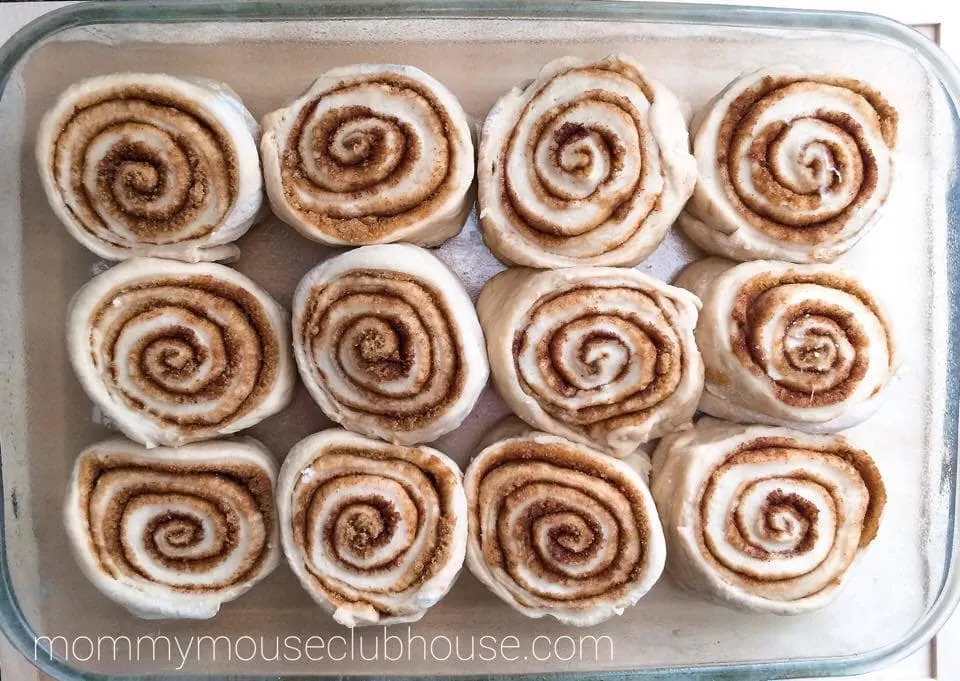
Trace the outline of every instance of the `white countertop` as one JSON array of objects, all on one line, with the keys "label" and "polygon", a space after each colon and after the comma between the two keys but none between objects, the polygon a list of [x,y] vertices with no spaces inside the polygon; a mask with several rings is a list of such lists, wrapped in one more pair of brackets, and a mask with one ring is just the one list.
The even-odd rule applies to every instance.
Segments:
[{"label": "white countertop", "polygon": [[[737,0],[742,4],[800,8],[862,11],[882,14],[916,27],[929,37],[935,40],[956,60],[960,63],[960,1],[951,0]],[[909,657],[890,667],[856,678],[871,681],[960,681],[960,611],[947,624],[934,640]],[[7,2],[0,4],[0,44],[24,24],[46,12],[73,3],[62,2]],[[4,638],[0,637],[0,673],[4,679],[23,681],[48,681],[49,677],[39,675],[27,661],[16,652]],[[735,0],[701,0],[701,4],[728,4]]]}]

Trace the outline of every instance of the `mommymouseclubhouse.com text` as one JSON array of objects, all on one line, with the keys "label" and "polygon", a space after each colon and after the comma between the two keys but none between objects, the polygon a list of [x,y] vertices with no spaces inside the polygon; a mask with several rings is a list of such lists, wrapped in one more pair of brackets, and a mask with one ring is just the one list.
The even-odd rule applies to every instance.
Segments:
[{"label": "mommymouseclubhouse.com text", "polygon": [[154,635],[39,636],[34,639],[34,660],[57,658],[67,662],[117,662],[162,664],[178,671],[193,665],[217,662],[263,663],[330,662],[423,662],[427,663],[519,661],[604,662],[614,661],[614,641],[610,636],[581,634],[552,636],[484,635],[419,635],[411,629],[381,627],[377,629],[350,630],[338,635],[209,635],[187,636],[158,634]]}]

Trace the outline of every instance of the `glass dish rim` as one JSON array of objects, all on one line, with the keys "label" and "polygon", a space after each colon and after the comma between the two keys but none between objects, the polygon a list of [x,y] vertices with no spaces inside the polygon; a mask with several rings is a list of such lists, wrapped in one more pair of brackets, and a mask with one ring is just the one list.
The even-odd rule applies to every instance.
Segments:
[{"label": "glass dish rim", "polygon": [[[629,0],[568,0],[562,3],[540,0],[519,3],[508,0],[455,0],[451,3],[434,0],[364,0],[340,3],[336,0],[298,0],[268,3],[255,0],[131,0],[83,2],[53,10],[25,25],[0,48],[0,98],[6,89],[11,73],[36,44],[66,30],[96,24],[339,19],[462,18],[499,19],[615,20],[809,30],[824,29],[867,34],[896,41],[927,62],[942,84],[955,112],[960,111],[960,70],[934,43],[909,27],[887,18],[867,13],[721,5],[698,5],[669,2],[633,2]],[[586,673],[525,674],[497,677],[514,681],[557,681],[591,679],[610,681],[667,676],[676,679],[723,679],[751,681],[802,676],[830,676],[862,673],[902,658],[932,639],[960,601],[959,541],[955,513],[960,496],[957,480],[958,410],[960,395],[960,306],[951,304],[949,315],[948,377],[944,445],[950,459],[950,505],[947,533],[947,562],[935,601],[901,640],[868,651],[847,656],[751,663],[734,663]],[[5,507],[0,503],[0,629],[15,648],[43,672],[60,681],[119,681],[122,677],[81,671],[44,651],[32,661],[35,635],[16,598],[6,556]],[[956,265],[960,251],[960,235],[948,237],[949,287],[951,302],[960,302],[960,279]],[[256,676],[215,675],[179,676],[149,674],[135,677],[144,681],[180,680],[185,681],[255,681]],[[357,681],[422,679],[431,675],[415,676],[356,676]],[[282,676],[283,680],[335,678],[331,676]],[[491,677],[472,675],[459,677],[465,681]],[[3,489],[2,462],[0,458],[0,495]],[[960,209],[955,200],[948,199],[949,207]]]}]

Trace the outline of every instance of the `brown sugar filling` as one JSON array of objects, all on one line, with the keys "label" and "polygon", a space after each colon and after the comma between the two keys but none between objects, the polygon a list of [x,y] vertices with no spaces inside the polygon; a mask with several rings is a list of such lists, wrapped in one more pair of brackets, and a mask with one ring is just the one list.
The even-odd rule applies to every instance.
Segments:
[{"label": "brown sugar filling", "polygon": [[[175,427],[181,433],[206,433],[229,424],[259,406],[272,389],[277,377],[280,350],[272,324],[257,298],[245,289],[214,277],[205,275],[145,279],[123,286],[104,296],[90,318],[90,342],[94,361],[108,390],[133,409],[142,411],[154,421]],[[127,356],[118,356],[118,343],[122,334],[150,322],[167,312],[177,315],[188,315],[191,321],[213,335],[215,342],[211,348],[201,345],[195,330],[178,323],[162,327],[139,337]],[[161,403],[170,405],[201,404],[210,406],[198,414],[181,415],[157,411],[126,390],[121,380],[121,365],[140,391]],[[211,352],[215,355],[207,378],[195,384],[188,379],[196,375]],[[108,310],[112,324],[104,326]],[[219,322],[211,315],[213,311],[222,318]],[[100,347],[94,346],[99,336]]]},{"label": "brown sugar filling", "polygon": [[[814,93],[822,84],[843,88],[863,97],[875,110],[878,129],[888,147],[893,148],[896,141],[897,113],[878,92],[856,80],[826,76],[782,77],[767,76],[738,96],[730,105],[720,125],[717,142],[717,161],[721,185],[734,210],[750,225],[775,239],[794,243],[815,244],[825,241],[844,229],[851,218],[859,213],[877,190],[878,162],[859,123],[847,113],[819,110],[814,118],[797,119],[814,122],[844,141],[845,150],[840,150],[832,140],[816,140],[830,156],[838,172],[830,182],[813,182],[807,187],[795,186],[780,174],[775,160],[781,144],[794,121],[772,123],[758,132],[752,140],[748,135],[762,115],[794,91],[802,90]],[[830,214],[813,219],[805,213],[820,209],[822,201],[820,192],[840,181],[857,189],[849,203]],[[776,214],[770,213],[770,207],[756,201],[737,181],[738,150],[748,148],[752,180],[758,192],[777,208]],[[823,168],[808,168],[810,175],[825,175]],[[843,162],[848,152],[853,162],[849,165]]]},{"label": "brown sugar filling", "polygon": [[[104,449],[86,458],[78,475],[79,509],[97,530],[88,537],[94,554],[100,560],[103,571],[116,577],[135,577],[160,584],[171,590],[186,593],[209,593],[221,591],[249,580],[259,571],[267,557],[275,520],[272,480],[266,471],[253,464],[223,461],[171,462],[146,461]],[[172,509],[152,516],[145,525],[139,544],[151,561],[181,574],[201,574],[209,572],[241,550],[245,552],[234,571],[223,581],[213,584],[169,584],[150,574],[149,567],[141,564],[135,547],[128,544],[123,528],[126,518],[139,508],[166,506]],[[251,519],[251,527],[263,527],[262,533],[251,531],[248,547],[239,546],[239,511]],[[92,501],[102,494],[108,495],[103,515],[94,515]],[[208,538],[201,517],[211,524],[213,536]],[[205,551],[197,548],[207,539],[212,539]]]},{"label": "brown sugar filling", "polygon": [[[576,167],[568,168],[560,161],[564,149],[588,137],[596,138],[607,155],[609,163],[608,175],[598,187],[610,181],[622,171],[625,154],[640,154],[641,184],[648,181],[647,176],[654,156],[660,154],[643,114],[625,97],[599,89],[586,91],[575,101],[553,107],[534,123],[529,143],[521,149],[517,140],[517,128],[538,101],[539,93],[535,93],[517,116],[517,122],[500,150],[498,162],[503,168],[499,204],[512,227],[526,239],[549,251],[558,252],[570,238],[541,211],[527,209],[525,200],[518,193],[507,170],[509,159],[519,154],[527,160],[529,181],[538,200],[560,212],[569,205],[596,200],[592,196],[574,199],[551,190],[549,184],[543,181],[534,162],[535,150],[556,119],[572,109],[581,108],[587,103],[598,102],[623,111],[634,120],[639,140],[638,148],[630,149],[610,131],[599,123],[589,126],[568,123],[558,126],[550,143],[550,157],[556,168],[568,174],[584,176],[597,160],[585,153],[579,154],[581,161]],[[635,69],[614,59],[608,59],[589,66],[573,68],[555,75],[555,79],[573,73],[602,76],[616,74],[633,84],[649,102],[653,102],[653,92],[648,82]],[[636,236],[649,216],[659,210],[660,196],[635,216],[633,228],[618,238],[608,238],[604,242],[593,244],[592,255],[600,255],[614,250]],[[588,234],[608,220],[623,221],[638,204],[639,185],[623,199],[606,206],[604,221],[581,230],[583,234]]]},{"label": "brown sugar filling", "polygon": [[[444,415],[461,397],[467,374],[460,331],[442,293],[416,277],[389,270],[352,270],[313,290],[310,294],[298,333],[300,342],[314,355],[323,353],[337,361],[337,376],[327,377],[315,363],[313,370],[330,397],[355,414],[395,431],[410,431],[425,427]],[[384,382],[411,379],[410,387],[405,394],[387,393],[380,387]],[[415,408],[407,398],[415,398],[430,391],[437,397]],[[340,361],[344,356],[351,358],[354,374]],[[338,393],[332,381],[344,381],[348,385]]]},{"label": "brown sugar filling", "polygon": [[[791,406],[815,408],[840,403],[850,396],[866,373],[869,361],[868,338],[853,314],[835,305],[816,300],[809,300],[785,310],[772,298],[766,304],[765,296],[779,287],[797,284],[811,284],[842,291],[858,299],[881,323],[886,333],[889,361],[894,362],[894,339],[885,315],[871,294],[854,281],[841,275],[826,273],[802,274],[793,270],[780,274],[760,274],[747,281],[738,292],[731,311],[732,327],[730,342],[732,350],[743,366],[756,376],[768,382],[780,401]],[[786,348],[784,339],[780,338],[770,354],[784,359],[797,374],[789,380],[775,379],[768,374],[771,358],[754,335],[775,315],[790,317],[787,330],[793,323],[819,321],[814,331],[804,335],[802,344],[793,348]],[[854,354],[850,365],[841,365],[836,348],[839,343],[849,344]]]},{"label": "brown sugar filling", "polygon": [[[59,181],[68,185],[79,205],[67,204],[67,208],[87,230],[119,247],[131,247],[129,237],[114,232],[104,218],[108,216],[130,230],[139,242],[151,244],[173,243],[203,237],[218,227],[235,201],[239,184],[238,158],[229,133],[209,112],[195,102],[158,87],[130,85],[93,93],[76,104],[69,116],[60,122],[60,134],[54,143],[50,160],[51,172],[60,167],[67,131],[77,130],[81,141],[89,146],[100,135],[111,134],[119,137],[100,160],[96,169],[95,190],[91,192],[84,181],[85,149],[73,149],[73,162],[66,177]],[[164,148],[156,148],[138,136],[138,128],[150,129],[163,140]],[[198,217],[209,208],[210,201],[218,201],[210,219],[198,224]],[[157,204],[159,197],[167,197],[166,206]]]},{"label": "brown sugar filling", "polygon": [[[886,500],[886,489],[875,463],[866,453],[842,443],[811,445],[791,438],[765,437],[747,442],[733,449],[703,480],[697,497],[701,523],[706,518],[708,506],[713,499],[716,482],[723,472],[733,467],[767,463],[790,463],[796,470],[781,478],[785,484],[794,481],[820,487],[832,504],[823,510],[799,493],[786,492],[781,488],[775,488],[762,500],[761,517],[764,525],[753,529],[775,539],[789,531],[795,539],[789,548],[774,552],[749,540],[750,532],[744,523],[742,507],[736,506],[727,509],[724,539],[744,556],[770,562],[805,554],[815,545],[821,530],[821,513],[837,514],[838,519],[857,510],[848,508],[831,483],[805,468],[804,458],[829,464],[832,460],[843,470],[852,471],[867,492],[868,502],[859,524],[859,548],[865,547],[875,537]],[[725,581],[752,594],[774,600],[784,600],[784,594],[797,580],[804,579],[806,575],[785,578],[767,577],[740,571],[722,559],[702,525],[697,535],[700,555],[714,567]],[[857,554],[854,550],[838,567],[835,574],[824,576],[820,581],[823,589],[832,588]],[[738,502],[749,487],[766,480],[750,479],[742,481],[737,492]],[[770,522],[775,514],[788,517],[787,526],[778,528]],[[811,597],[820,591],[814,590],[802,597]],[[840,539],[834,536],[834,551]]]},{"label": "brown sugar filling", "polygon": [[[678,328],[672,313],[661,305],[657,298],[641,290],[625,287],[574,286],[566,290],[545,296],[532,305],[513,340],[515,369],[522,390],[537,400],[541,407],[555,418],[598,435],[632,423],[642,423],[660,404],[674,393],[682,381],[686,359],[681,340],[682,329]],[[585,361],[585,355],[601,343],[614,343],[628,355],[619,370],[610,380],[595,388],[583,388],[577,385],[580,371],[592,376],[599,372],[599,366]],[[530,382],[519,362],[520,354],[530,346],[535,348],[538,372],[552,393],[542,394]],[[613,388],[624,394],[603,404],[588,406],[575,410],[567,408],[563,400],[596,393]],[[581,344],[576,348],[580,363],[571,367],[561,351],[568,333],[580,333]],[[549,317],[556,308],[577,311],[548,326],[542,337],[533,337],[529,330],[535,326],[545,326],[540,317]],[[637,383],[622,389],[615,386],[638,364],[644,368]],[[655,323],[630,310],[634,305],[655,310],[660,317]],[[600,301],[624,301],[617,315],[597,308]],[[601,329],[611,325],[617,326],[619,336]],[[630,353],[624,338],[630,339],[635,351]]]},{"label": "brown sugar filling", "polygon": [[[473,474],[479,482],[468,493],[468,504],[473,517],[470,529],[488,566],[513,583],[510,590],[525,606],[586,609],[618,600],[645,574],[650,527],[643,498],[634,483],[599,456],[588,454],[572,446],[521,439],[508,441],[484,453],[483,468]],[[599,495],[592,489],[578,485],[575,478],[564,476],[564,470],[600,480],[610,495]],[[561,596],[528,577],[565,588],[570,592]],[[496,519],[492,527],[482,520],[492,515]],[[495,513],[483,506],[486,502],[496,504]],[[593,562],[593,567],[585,572],[582,566]]]},{"label": "brown sugar filling", "polygon": [[[389,73],[351,78],[324,92],[302,108],[292,126],[281,153],[281,174],[285,199],[301,219],[311,224],[319,231],[351,243],[367,242],[430,218],[457,188],[453,185],[462,161],[455,152],[455,126],[446,108],[429,89],[414,79]],[[411,168],[425,149],[414,128],[393,116],[361,106],[347,106],[325,114],[307,131],[307,127],[323,97],[361,93],[368,88],[382,88],[394,95],[422,99],[438,118],[441,147],[445,150],[443,162],[415,193],[379,203],[369,215],[357,216],[332,206],[328,211],[318,211],[299,199],[298,191],[307,194],[319,191],[342,193],[345,203],[380,188],[403,186]],[[367,126],[346,138],[346,150],[333,149],[331,140],[348,124],[363,124]],[[301,155],[301,139],[310,133],[312,160],[319,168],[319,174],[310,173]],[[382,135],[382,125],[392,129],[397,135],[389,137]],[[397,159],[396,163],[383,164],[388,157]]]},{"label": "brown sugar filling", "polygon": [[[452,471],[415,448],[395,446],[365,449],[348,446],[331,446],[304,468],[310,475],[302,475],[292,492],[291,523],[294,541],[315,586],[335,603],[366,603],[385,616],[397,614],[383,601],[392,595],[412,593],[437,574],[451,559],[457,519],[454,514],[453,497],[460,480]],[[324,567],[313,564],[312,557],[319,552],[342,571],[356,575],[356,581],[335,579]],[[388,494],[370,493],[379,480],[382,485],[402,489],[402,504]],[[395,573],[386,587],[366,587],[363,582],[364,578],[387,575]],[[436,503],[437,517],[433,524],[427,524],[427,503]],[[396,542],[401,526],[406,526],[407,533]],[[384,552],[392,543],[393,553]]]}]

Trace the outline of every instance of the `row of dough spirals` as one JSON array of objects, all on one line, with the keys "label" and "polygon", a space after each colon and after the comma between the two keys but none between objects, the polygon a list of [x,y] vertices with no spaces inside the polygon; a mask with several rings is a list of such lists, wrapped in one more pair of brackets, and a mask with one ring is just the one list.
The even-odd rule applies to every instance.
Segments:
[{"label": "row of dough spirals", "polygon": [[[270,572],[283,552],[306,590],[344,625],[416,620],[448,591],[463,563],[498,596],[524,614],[594,625],[638,601],[666,568],[678,583],[736,607],[779,613],[802,612],[828,604],[877,530],[886,492],[872,457],[834,433],[870,416],[897,370],[896,347],[886,312],[855,276],[831,265],[707,258],[686,268],[671,286],[619,265],[637,263],[654,249],[700,179],[681,225],[699,244],[735,259],[772,255],[802,262],[832,259],[860,237],[883,203],[889,181],[889,153],[849,145],[895,138],[895,113],[873,91],[853,81],[769,70],[733,83],[701,117],[694,149],[713,126],[730,137],[714,190],[687,150],[686,129],[674,98],[625,57],[587,64],[565,59],[547,66],[535,83],[507,94],[490,113],[480,145],[479,201],[486,242],[507,263],[558,269],[511,268],[488,281],[475,307],[455,275],[425,248],[398,244],[360,247],[319,264],[298,285],[290,315],[253,281],[223,265],[140,256],[202,260],[229,258],[261,206],[256,148],[228,144],[256,128],[234,94],[218,85],[159,76],[113,76],[80,83],[64,95],[42,124],[37,156],[53,208],[76,237],[102,256],[125,260],[83,286],[71,303],[67,329],[70,360],[86,392],[130,439],[95,444],[78,458],[64,510],[68,531],[84,572],[106,595],[147,617],[208,617]],[[472,143],[455,98],[416,69],[363,66],[328,72],[300,101],[266,118],[260,152],[273,211],[307,236],[342,245],[398,240],[436,244],[462,227],[473,177]],[[278,473],[269,453],[249,438],[224,439],[282,410],[290,400],[297,371],[321,409],[346,429],[321,432],[295,445]],[[509,422],[488,435],[464,473],[440,451],[424,446],[464,422],[490,373],[501,396],[525,424]],[[788,196],[793,226],[752,207]],[[753,126],[750,143],[716,109],[731,108]],[[734,192],[742,201],[732,212],[719,208]],[[659,437],[651,468],[643,448]],[[760,151],[770,154],[755,170],[748,166]],[[713,417],[692,424],[697,407]],[[816,120],[835,103],[841,112]]]},{"label": "row of dough spirals", "polygon": [[800,263],[832,261],[856,243],[876,221],[890,191],[898,112],[868,85],[849,78],[812,74],[790,67],[769,68],[739,78],[716,96],[693,121],[693,155],[681,103],[628,56],[616,55],[593,63],[567,57],[547,64],[534,81],[504,94],[485,118],[475,159],[471,125],[456,97],[434,78],[411,66],[359,65],[330,70],[293,103],[266,116],[260,127],[235,93],[222,83],[154,74],[116,74],[89,79],[70,87],[42,121],[36,153],[43,183],[54,210],[75,238],[98,255],[115,261],[147,255],[188,260],[226,260],[239,254],[235,243],[260,215],[264,186],[274,213],[308,238],[343,247],[402,241],[435,247],[461,231],[473,202],[472,186],[476,167],[480,219],[486,243],[503,262],[532,267],[635,266],[654,251],[676,219],[689,237],[708,251],[737,260],[774,259]]}]

